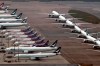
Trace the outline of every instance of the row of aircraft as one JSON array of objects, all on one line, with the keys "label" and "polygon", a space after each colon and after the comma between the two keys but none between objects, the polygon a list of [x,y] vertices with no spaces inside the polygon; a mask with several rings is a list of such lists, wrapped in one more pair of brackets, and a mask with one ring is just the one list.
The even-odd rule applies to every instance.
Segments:
[{"label": "row of aircraft", "polygon": [[[28,58],[34,60],[32,59],[38,60],[42,58],[50,57],[55,56],[61,54],[60,52],[61,48],[62,47],[58,47],[57,44],[58,40],[55,41],[51,44],[49,44],[49,40],[45,41],[45,38],[40,35],[42,34],[40,34],[35,30],[34,30],[29,26],[28,26],[27,22],[27,17],[26,17],[23,19],[21,19],[22,13],[21,13],[18,15],[16,15],[17,9],[15,9],[10,15],[9,12],[8,7],[4,5],[4,4],[3,2],[0,6],[0,29],[2,29],[1,32],[6,39],[10,41],[13,45],[12,47],[5,48],[4,50],[9,53],[15,53],[15,56],[13,57],[24,58]],[[20,26],[26,26],[28,27],[26,27],[22,29],[21,28],[19,29],[14,28],[14,27],[18,27]],[[9,29],[8,27],[13,27],[13,29]],[[16,53],[17,52],[19,53]]]},{"label": "row of aircraft", "polygon": [[[63,22],[65,24],[61,25],[65,28],[71,28],[71,32],[74,33],[78,33],[79,35],[77,36],[84,39],[83,42],[88,43],[93,43],[93,48],[96,49],[100,49],[100,40],[98,38],[94,38],[91,34],[87,33],[87,29],[83,30],[85,29],[82,29],[70,20],[74,19],[78,19],[78,18],[67,18],[67,19],[63,16],[66,14],[60,14],[56,11],[52,11],[52,13],[47,15],[51,18],[55,18],[56,20],[57,21],[62,23]],[[80,19],[82,18],[79,18],[79,20]]]}]

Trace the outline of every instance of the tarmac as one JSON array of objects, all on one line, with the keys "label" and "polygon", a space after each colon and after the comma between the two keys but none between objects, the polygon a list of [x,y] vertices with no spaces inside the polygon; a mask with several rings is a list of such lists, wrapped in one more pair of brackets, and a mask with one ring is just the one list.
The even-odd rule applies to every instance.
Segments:
[{"label": "tarmac", "polygon": [[[62,64],[81,64],[79,63],[88,64],[93,64],[95,66],[100,66],[100,52],[99,50],[95,50],[93,49],[93,45],[92,45],[88,43],[83,43],[83,39],[81,39],[77,38],[77,35],[79,34],[71,33],[71,30],[67,28],[66,29],[62,28],[62,25],[55,22],[55,20],[53,19],[48,18],[48,13],[51,13],[52,10],[55,10],[59,12],[60,13],[65,13],[65,14],[67,13],[69,9],[76,9],[88,12],[94,14],[99,17],[100,17],[100,12],[96,10],[92,10],[95,8],[99,9],[100,3],[94,2],[96,3],[88,2],[89,3],[85,2],[74,2],[74,1],[72,2],[68,1],[70,2],[65,1],[67,2],[55,2],[57,1],[51,2],[42,2],[36,1],[22,2],[6,1],[5,2],[5,3],[9,3],[11,8],[11,9],[16,8],[20,11],[18,12],[23,12],[25,17],[26,15],[28,18],[29,25],[31,25],[33,29],[35,29],[41,34],[43,35],[41,36],[45,36],[46,40],[50,40],[51,42],[51,43],[55,40],[59,40],[58,46],[61,46],[62,48],[61,52],[61,56],[51,57],[53,58],[48,58],[45,60],[46,59],[42,60],[46,62],[36,61],[35,61],[31,63],[43,64],[47,63]],[[92,33],[99,32],[99,24],[92,24],[85,22],[77,20],[74,20],[72,21],[78,24],[79,22],[79,26],[83,29],[88,28],[92,28],[87,30],[89,31],[87,32]],[[65,17],[71,17],[70,15],[66,15]],[[24,63],[27,64],[27,63],[28,62]],[[88,4],[88,8],[87,6]]]}]

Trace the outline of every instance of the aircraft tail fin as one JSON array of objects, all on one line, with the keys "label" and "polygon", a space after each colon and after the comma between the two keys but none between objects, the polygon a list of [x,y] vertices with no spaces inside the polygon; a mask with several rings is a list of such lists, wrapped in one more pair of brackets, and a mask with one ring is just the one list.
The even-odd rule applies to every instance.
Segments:
[{"label": "aircraft tail fin", "polygon": [[22,13],[19,13],[21,14],[17,15],[16,19],[20,19],[22,15]]},{"label": "aircraft tail fin", "polygon": [[6,6],[4,9],[7,14],[8,11],[8,7],[10,6]]},{"label": "aircraft tail fin", "polygon": [[4,3],[1,3],[0,6],[1,8],[4,7]]},{"label": "aircraft tail fin", "polygon": [[54,43],[53,41],[53,44],[49,47],[55,47],[57,45],[58,41],[57,39]]},{"label": "aircraft tail fin", "polygon": [[17,11],[17,9],[15,9],[11,14],[11,15],[15,15]]},{"label": "aircraft tail fin", "polygon": [[25,17],[22,21],[22,23],[26,23],[27,22],[27,18],[29,17]]},{"label": "aircraft tail fin", "polygon": [[44,45],[47,46],[48,46],[49,42],[49,40],[47,40]]},{"label": "aircraft tail fin", "polygon": [[61,49],[61,47],[59,47],[52,53],[59,53]]},{"label": "aircraft tail fin", "polygon": [[87,34],[88,36],[89,32],[88,34],[88,29],[86,28],[87,29],[83,29]]}]

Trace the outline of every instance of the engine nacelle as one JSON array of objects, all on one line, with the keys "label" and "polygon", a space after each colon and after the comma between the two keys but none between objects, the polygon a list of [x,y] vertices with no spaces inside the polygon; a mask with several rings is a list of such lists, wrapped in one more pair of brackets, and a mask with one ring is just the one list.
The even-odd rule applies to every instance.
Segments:
[{"label": "engine nacelle", "polygon": [[85,38],[86,40],[86,36],[82,35],[78,35],[78,38]]},{"label": "engine nacelle", "polygon": [[84,39],[84,41],[82,42],[87,43],[91,43],[95,44],[95,42],[88,39]]},{"label": "engine nacelle", "polygon": [[62,27],[65,28],[74,28],[74,26],[63,24]]},{"label": "engine nacelle", "polygon": [[94,45],[93,48],[96,49],[100,49],[100,46],[96,45]]},{"label": "engine nacelle", "polygon": [[80,34],[82,32],[78,32],[78,31],[74,29],[75,30],[71,30],[72,33],[79,33]]}]

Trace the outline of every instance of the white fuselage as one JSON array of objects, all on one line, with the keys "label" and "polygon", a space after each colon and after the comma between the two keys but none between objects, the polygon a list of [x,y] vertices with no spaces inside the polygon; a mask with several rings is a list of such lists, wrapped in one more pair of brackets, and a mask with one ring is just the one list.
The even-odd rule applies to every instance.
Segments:
[{"label": "white fuselage", "polygon": [[100,49],[100,40],[96,40],[95,43],[96,45],[93,46],[94,49]]},{"label": "white fuselage", "polygon": [[52,11],[52,13],[48,15],[50,16],[48,17],[55,18],[59,18],[60,15],[62,15],[62,16],[66,14],[60,14],[56,11]]},{"label": "white fuselage", "polygon": [[5,36],[10,35],[16,35],[14,34],[19,35],[24,35],[26,33],[24,32],[7,32],[3,35]]},{"label": "white fuselage", "polygon": [[60,15],[58,19],[56,19],[56,21],[61,22],[66,22],[66,18],[64,16]]},{"label": "white fuselage", "polygon": [[89,35],[87,35],[86,38],[91,41],[95,42],[96,39],[97,41],[97,39]]},{"label": "white fuselage", "polygon": [[86,37],[88,35],[87,32],[86,32],[83,30],[81,30],[81,34]]},{"label": "white fuselage", "polygon": [[30,36],[26,35],[9,35],[8,38],[14,38],[12,37],[17,38],[28,38]]},{"label": "white fuselage", "polygon": [[25,44],[31,45],[35,43],[35,41],[30,41],[26,40],[28,41],[16,41],[14,44],[14,45]]},{"label": "white fuselage", "polygon": [[24,29],[7,29],[5,30],[6,29],[0,31],[4,33],[7,32],[20,32]]},{"label": "white fuselage", "polygon": [[58,12],[54,11],[53,10],[51,14],[49,14],[49,17],[54,18],[58,18],[60,14]]},{"label": "white fuselage", "polygon": [[30,45],[31,44],[27,44],[25,45],[21,44],[17,46],[22,47],[32,47],[33,45],[36,46],[34,44]]},{"label": "white fuselage", "polygon": [[3,14],[7,12],[4,10],[0,10],[0,14],[2,15]]},{"label": "white fuselage", "polygon": [[65,24],[70,26],[74,26],[75,24],[72,22],[68,20],[67,20]]},{"label": "white fuselage", "polygon": [[0,26],[9,27],[13,27],[20,26],[24,26],[28,24],[26,23],[0,23]]},{"label": "white fuselage", "polygon": [[17,15],[5,14],[0,14],[0,19],[3,18],[7,18],[16,17]]},{"label": "white fuselage", "polygon": [[80,33],[81,32],[81,28],[79,28],[79,27],[75,25],[74,27],[76,31]]},{"label": "white fuselage", "polygon": [[96,45],[100,46],[100,40],[97,40],[95,41]]},{"label": "white fuselage", "polygon": [[54,15],[58,15],[59,17],[59,13],[56,11],[52,11],[53,16]]},{"label": "white fuselage", "polygon": [[12,51],[10,52],[15,51],[28,52],[31,51],[40,51],[38,52],[44,51],[48,51],[55,50],[59,47],[11,47],[7,48],[4,50],[9,52]]},{"label": "white fuselage", "polygon": [[9,41],[17,41],[15,40],[22,41],[31,41],[33,39],[31,38],[13,38]]},{"label": "white fuselage", "polygon": [[44,53],[38,52],[40,53],[28,54],[17,54],[13,57],[25,58],[36,59],[37,57],[40,58],[50,57],[58,55],[59,54],[53,53]]},{"label": "white fuselage", "polygon": [[0,22],[4,23],[2,22],[13,22],[22,21],[22,19],[20,19],[8,18],[6,19],[2,18],[1,17]]}]

